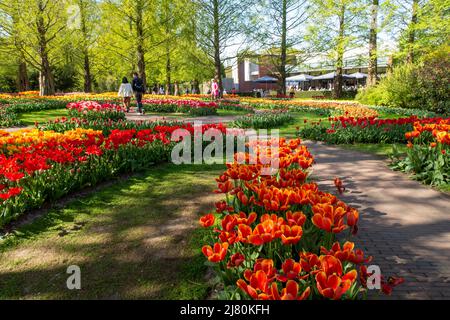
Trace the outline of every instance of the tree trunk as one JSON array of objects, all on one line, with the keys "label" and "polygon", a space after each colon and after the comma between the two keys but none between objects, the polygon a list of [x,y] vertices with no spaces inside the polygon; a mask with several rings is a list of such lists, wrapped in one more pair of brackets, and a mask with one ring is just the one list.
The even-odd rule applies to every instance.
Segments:
[{"label": "tree trunk", "polygon": [[280,85],[281,93],[286,96],[286,81],[287,75],[286,75],[287,53],[287,0],[283,0],[282,3],[282,25],[281,48],[281,54],[280,77],[280,81],[281,81]]},{"label": "tree trunk", "polygon": [[41,69],[39,75],[40,96],[45,96],[54,95],[55,93],[55,88],[54,81],[47,55],[48,54],[43,54],[41,60]]},{"label": "tree trunk", "polygon": [[220,46],[220,36],[219,31],[220,33],[219,27],[220,29],[219,12],[219,1],[217,0],[213,0],[214,22],[214,36],[213,34],[214,40],[214,60],[215,72],[215,76],[218,82],[219,88],[219,96],[222,96],[223,88],[222,74],[221,69]]},{"label": "tree trunk", "polygon": [[39,15],[37,19],[37,28],[39,40],[39,49],[40,63],[39,78],[40,96],[54,95],[55,89],[54,81],[48,56],[47,45],[46,33],[47,31],[43,16],[45,8],[43,2],[39,1],[38,3]]},{"label": "tree trunk", "polygon": [[143,10],[142,1],[136,1],[136,8],[135,6],[136,14],[136,26],[137,50],[136,48],[137,54],[137,61],[138,75],[142,80],[145,87],[146,87],[146,82],[145,59],[144,39],[143,16]]},{"label": "tree trunk", "polygon": [[164,5],[165,17],[166,20],[165,25],[166,40],[165,44],[166,54],[166,94],[170,95],[172,93],[171,86],[171,68],[172,70],[171,61],[171,55],[170,57],[171,52],[170,41],[171,41],[170,36],[170,20],[171,14],[169,5],[168,1],[165,1]]},{"label": "tree trunk", "polygon": [[87,51],[85,51],[84,54],[84,92],[87,93],[93,92],[92,91],[92,78],[90,70],[90,62],[89,55]]},{"label": "tree trunk", "polygon": [[84,92],[88,93],[92,92],[92,78],[90,69],[90,61],[88,44],[89,38],[86,22],[86,11],[87,9],[83,1],[79,1],[78,3],[80,10],[81,26],[81,30],[83,37],[83,41],[82,45],[83,45],[84,66],[83,70],[84,72]]},{"label": "tree trunk", "polygon": [[377,81],[377,33],[378,25],[377,21],[378,15],[379,0],[373,0],[372,2],[371,19],[369,41],[369,61],[368,72],[367,85],[372,86],[376,85]]},{"label": "tree trunk", "polygon": [[191,93],[200,94],[200,90],[199,81],[196,79],[194,79],[191,84]]},{"label": "tree trunk", "polygon": [[29,91],[28,90],[30,89],[26,62],[22,59],[19,60],[18,69],[17,88],[19,92]]},{"label": "tree trunk", "polygon": [[339,16],[339,33],[337,47],[336,73],[335,79],[334,80],[334,84],[333,97],[337,99],[342,97],[343,77],[343,63],[345,47],[344,41],[345,41],[344,37],[345,25],[345,5],[342,5]]},{"label": "tree trunk", "polygon": [[169,45],[167,45],[166,52],[166,94],[170,95],[171,93],[171,62]]},{"label": "tree trunk", "polygon": [[414,53],[415,35],[415,31],[416,25],[418,21],[417,10],[418,12],[418,4],[419,0],[413,0],[412,9],[412,14],[411,21],[409,26],[408,45],[407,62],[411,64],[414,63]]},{"label": "tree trunk", "polygon": [[393,56],[391,56],[393,55],[389,56],[387,62],[386,75],[388,76],[392,74],[393,68]]}]

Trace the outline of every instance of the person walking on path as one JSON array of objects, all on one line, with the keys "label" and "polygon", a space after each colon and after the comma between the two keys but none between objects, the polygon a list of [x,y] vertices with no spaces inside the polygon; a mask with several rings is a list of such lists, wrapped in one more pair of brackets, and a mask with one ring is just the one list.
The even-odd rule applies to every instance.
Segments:
[{"label": "person walking on path", "polygon": [[141,80],[136,72],[133,75],[132,89],[133,89],[135,95],[137,106],[137,111],[141,116],[144,112],[142,102],[143,95],[146,91],[142,79]]},{"label": "person walking on path", "polygon": [[212,79],[211,90],[212,99],[215,100],[217,100],[219,96],[219,85],[216,79],[214,79],[216,78]]},{"label": "person walking on path", "polygon": [[125,109],[126,107],[127,114],[130,110],[131,100],[131,98],[133,95],[133,90],[132,86],[128,81],[127,77],[124,77],[121,84],[119,89],[118,96],[123,98],[123,105]]}]

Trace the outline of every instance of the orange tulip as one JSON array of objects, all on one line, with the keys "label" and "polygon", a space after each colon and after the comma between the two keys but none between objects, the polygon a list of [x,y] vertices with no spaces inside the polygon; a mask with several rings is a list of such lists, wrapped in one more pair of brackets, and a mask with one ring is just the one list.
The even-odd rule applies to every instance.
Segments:
[{"label": "orange tulip", "polygon": [[235,253],[237,254],[232,255],[229,262],[228,261],[227,268],[231,268],[240,266],[245,260],[245,256],[244,255],[240,253]]},{"label": "orange tulip", "polygon": [[252,235],[248,236],[248,240],[251,244],[259,246],[264,244],[270,242],[275,239],[281,237],[282,232],[279,229],[273,220],[266,220],[256,226],[252,233]]},{"label": "orange tulip", "polygon": [[303,232],[302,227],[298,226],[294,226],[290,227],[286,225],[281,226],[281,228],[282,233],[281,238],[283,244],[286,245],[294,245],[298,243],[301,239]]},{"label": "orange tulip", "polygon": [[215,219],[214,215],[212,214],[208,214],[200,218],[199,223],[200,221],[201,226],[207,228],[213,225],[214,225]]},{"label": "orange tulip", "polygon": [[226,201],[220,201],[215,203],[216,208],[216,212],[218,213],[222,213],[222,212],[226,211],[230,212],[234,210],[234,208],[228,205]]},{"label": "orange tulip", "polygon": [[359,213],[356,209],[352,208],[347,213],[347,225],[351,227],[355,226],[358,222],[359,217]]},{"label": "orange tulip", "polygon": [[305,300],[309,297],[310,293],[310,287],[307,287],[299,297],[298,293],[299,295],[299,288],[298,283],[292,280],[290,280],[286,283],[286,287],[282,289],[281,296],[280,293],[279,294],[277,283],[273,282],[270,289],[271,291],[271,298],[274,300]]},{"label": "orange tulip", "polygon": [[284,282],[291,280],[303,279],[309,276],[308,274],[305,276],[300,276],[301,271],[302,273],[302,268],[300,262],[296,262],[292,259],[287,259],[284,263],[283,261],[282,268],[283,274],[278,274],[277,276],[277,280]]},{"label": "orange tulip", "polygon": [[229,244],[225,242],[226,243],[219,244],[221,243],[215,243],[213,249],[210,245],[203,246],[202,250],[203,254],[207,257],[210,262],[217,263],[224,260],[227,253]]},{"label": "orange tulip", "polygon": [[337,188],[339,194],[343,194],[343,193],[346,189],[341,179],[336,177],[334,180],[335,187]]},{"label": "orange tulip", "polygon": [[352,270],[343,276],[343,269],[340,260],[331,255],[323,256],[319,258],[321,265],[321,269],[315,276],[317,288],[320,294],[327,298],[336,300],[340,299],[345,292],[349,289],[356,279],[357,275],[356,270]]},{"label": "orange tulip", "polygon": [[348,290],[354,282],[356,278],[357,274],[356,270],[352,270],[342,277],[334,274],[328,276],[324,271],[319,272],[316,276],[316,280],[317,288],[320,294],[327,298],[335,300],[339,300]]},{"label": "orange tulip", "polygon": [[218,189],[213,192],[217,193],[229,193],[232,189],[233,191],[233,185],[231,181],[227,181],[223,183],[218,183]]},{"label": "orange tulip", "polygon": [[302,269],[306,272],[310,272],[316,269],[321,266],[319,258],[316,254],[310,253],[303,253],[303,251],[300,255],[300,262]]},{"label": "orange tulip", "polygon": [[363,251],[359,249],[355,250],[354,249],[355,246],[354,243],[346,241],[341,249],[339,242],[334,243],[330,251],[325,248],[321,246],[321,253],[327,255],[333,256],[342,261],[347,261],[351,262],[355,264],[369,263],[373,258],[370,256],[366,258]]},{"label": "orange tulip", "polygon": [[264,300],[269,300],[269,280],[267,274],[262,270],[258,270],[250,276],[249,280],[250,284],[248,284],[242,279],[237,280],[237,286],[243,291],[248,294],[251,298],[255,299]]},{"label": "orange tulip", "polygon": [[312,209],[314,214],[312,220],[313,224],[320,229],[324,230],[328,232],[338,233],[343,231],[347,226],[343,222],[343,216],[346,214],[345,209],[339,206],[338,207],[334,207],[328,204],[316,204]]}]

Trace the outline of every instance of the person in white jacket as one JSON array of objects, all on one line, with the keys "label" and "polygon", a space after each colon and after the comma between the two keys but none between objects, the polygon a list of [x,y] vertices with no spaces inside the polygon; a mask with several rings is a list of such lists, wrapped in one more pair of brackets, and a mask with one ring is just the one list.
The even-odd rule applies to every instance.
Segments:
[{"label": "person in white jacket", "polygon": [[132,86],[128,81],[128,80],[125,76],[122,81],[122,83],[119,89],[118,96],[123,98],[123,104],[127,111],[127,114],[130,110],[131,100],[131,98],[133,95],[133,90]]}]

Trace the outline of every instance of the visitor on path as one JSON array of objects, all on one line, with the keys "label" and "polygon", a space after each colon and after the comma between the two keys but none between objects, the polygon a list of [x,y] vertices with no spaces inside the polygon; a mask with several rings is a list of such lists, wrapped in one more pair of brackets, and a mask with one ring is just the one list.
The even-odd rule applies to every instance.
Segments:
[{"label": "visitor on path", "polygon": [[131,98],[133,95],[133,88],[131,84],[128,81],[127,77],[124,77],[121,84],[119,89],[118,96],[123,98],[123,105],[126,110],[127,114],[130,110],[131,100]]},{"label": "visitor on path", "polygon": [[214,78],[213,80],[212,78],[211,90],[212,100],[217,100],[219,96],[219,85],[217,81],[218,80]]},{"label": "visitor on path", "polygon": [[139,77],[137,73],[133,73],[133,78],[132,87],[134,92],[137,105],[137,110],[135,111],[141,115],[145,114],[144,113],[142,102],[143,94],[146,92],[145,87],[143,81]]},{"label": "visitor on path", "polygon": [[295,96],[295,90],[294,86],[291,86],[290,89],[290,97],[292,100]]}]

